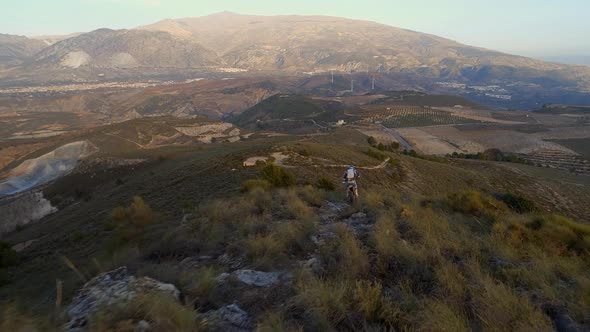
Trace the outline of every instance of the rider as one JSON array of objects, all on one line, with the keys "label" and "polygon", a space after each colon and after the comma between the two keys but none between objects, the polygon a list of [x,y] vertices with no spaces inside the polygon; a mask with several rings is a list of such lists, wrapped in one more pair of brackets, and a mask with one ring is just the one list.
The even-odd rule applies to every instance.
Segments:
[{"label": "rider", "polygon": [[343,178],[347,187],[351,184],[354,188],[355,196],[359,197],[358,196],[358,187],[356,181],[356,180],[360,178],[360,176],[358,172],[355,167],[356,166],[350,165],[345,172]]}]

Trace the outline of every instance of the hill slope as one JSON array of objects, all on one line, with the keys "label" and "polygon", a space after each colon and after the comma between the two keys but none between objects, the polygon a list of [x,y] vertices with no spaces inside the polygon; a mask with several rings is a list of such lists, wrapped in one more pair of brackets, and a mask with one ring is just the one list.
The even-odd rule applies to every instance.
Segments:
[{"label": "hill slope", "polygon": [[140,67],[159,68],[191,68],[207,66],[217,63],[214,54],[201,46],[193,40],[179,38],[164,32],[155,32],[131,30],[120,30],[100,29],[58,42],[46,48],[36,56],[31,66],[51,66],[55,68],[76,68],[87,67],[110,68],[136,68]]},{"label": "hill slope", "polygon": [[19,36],[3,34],[0,33],[0,68],[5,67],[18,65],[30,59],[34,54],[43,49],[46,45],[44,42],[37,40],[27,38],[23,36]]},{"label": "hill slope", "polygon": [[165,20],[138,29],[156,31],[165,31],[178,36],[193,38],[206,47],[218,53],[228,65],[246,69],[287,70],[365,70],[387,72],[414,72],[423,76],[461,78],[479,81],[495,79],[515,79],[560,80],[574,80],[584,76],[587,84],[590,74],[590,68],[554,64],[465,45],[440,37],[371,22],[324,16],[258,16],[240,15],[226,12],[204,17]]}]

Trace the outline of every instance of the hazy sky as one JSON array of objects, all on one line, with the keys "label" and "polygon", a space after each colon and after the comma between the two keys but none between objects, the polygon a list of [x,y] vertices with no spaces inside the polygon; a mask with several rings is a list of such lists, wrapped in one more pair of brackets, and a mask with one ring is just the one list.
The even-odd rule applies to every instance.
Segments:
[{"label": "hazy sky", "polygon": [[277,14],[318,14],[372,20],[391,25],[434,34],[468,44],[524,55],[573,55],[590,54],[590,0],[364,0],[358,1],[338,0],[141,0],[0,0],[0,33],[28,35],[59,34],[81,31],[88,31],[102,27],[115,28],[129,28],[154,22],[162,19],[205,15],[226,10],[246,14],[272,15]]}]

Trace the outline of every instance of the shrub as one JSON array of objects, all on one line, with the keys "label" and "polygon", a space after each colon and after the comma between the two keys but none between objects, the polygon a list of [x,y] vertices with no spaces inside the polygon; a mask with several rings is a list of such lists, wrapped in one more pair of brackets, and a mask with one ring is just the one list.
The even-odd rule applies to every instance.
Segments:
[{"label": "shrub", "polygon": [[8,243],[1,241],[0,242],[0,268],[3,268],[11,266],[16,265],[18,261],[18,256],[17,254]]},{"label": "shrub", "polygon": [[367,139],[367,143],[372,146],[375,146],[377,143],[376,139],[374,138],[376,137],[370,136]]},{"label": "shrub", "polygon": [[209,299],[212,292],[217,283],[216,279],[219,274],[217,270],[212,267],[202,267],[195,273],[185,274],[184,279],[188,279],[188,285],[185,289],[186,294],[195,305],[197,307],[206,307],[209,303]]},{"label": "shrub", "polygon": [[297,299],[305,312],[309,318],[308,323],[314,325],[309,330],[334,330],[334,326],[341,324],[347,317],[348,309],[346,304],[349,291],[349,286],[345,283],[341,281],[324,280],[313,277],[306,277],[297,281],[296,286],[298,293]]},{"label": "shrub", "polygon": [[263,179],[267,181],[275,187],[288,187],[293,185],[296,183],[296,179],[294,175],[283,168],[274,164],[269,164],[263,168],[261,172]]},{"label": "shrub", "polygon": [[333,181],[330,179],[323,177],[319,179],[316,185],[317,188],[320,189],[328,191],[335,191],[336,189],[336,187]]},{"label": "shrub", "polygon": [[120,240],[126,241],[127,240],[137,240],[141,238],[146,227],[154,223],[155,221],[155,214],[149,205],[139,196],[135,196],[133,199],[131,204],[127,207],[118,207],[113,210],[111,215],[112,219],[115,224]]},{"label": "shrub", "polygon": [[325,193],[310,185],[308,185],[301,188],[300,187],[297,191],[300,197],[308,204],[312,206],[319,207],[324,203],[325,199]]},{"label": "shrub", "polygon": [[577,223],[567,218],[555,215],[549,216],[537,216],[524,223],[518,219],[511,220],[504,224],[498,225],[494,228],[494,235],[499,236],[512,246],[519,246],[525,243],[533,243],[545,251],[557,255],[577,254],[590,252],[590,226],[583,224]]},{"label": "shrub", "polygon": [[317,225],[316,222],[310,219],[290,221],[281,225],[278,230],[277,237],[284,245],[286,250],[290,253],[304,253],[312,249],[314,245],[311,239],[311,235],[313,235],[317,229]]},{"label": "shrub", "polygon": [[510,193],[501,196],[501,200],[512,210],[518,213],[529,213],[538,211],[536,204],[532,201],[522,196]]},{"label": "shrub", "polygon": [[271,189],[272,185],[269,181],[265,180],[257,179],[251,179],[244,182],[243,183],[241,188],[241,192],[249,192],[253,190],[258,188],[266,191],[267,190]]},{"label": "shrub", "polygon": [[353,301],[357,304],[355,307],[363,316],[366,320],[373,321],[379,319],[384,300],[382,293],[382,285],[378,282],[372,282],[364,280],[357,280],[353,292]]},{"label": "shrub", "polygon": [[366,250],[362,246],[362,245],[356,238],[353,232],[348,229],[345,225],[340,224],[335,227],[337,238],[331,239],[320,247],[320,255],[326,267],[327,274],[339,275],[345,278],[352,278],[352,279],[366,275],[369,271],[370,265]]},{"label": "shrub", "polygon": [[294,190],[287,191],[281,191],[280,194],[281,198],[284,202],[284,206],[286,207],[286,217],[294,219],[304,219],[311,218],[314,213],[313,209],[304,201],[300,198]]},{"label": "shrub", "polygon": [[497,282],[476,268],[469,272],[480,282],[471,286],[471,293],[473,297],[471,300],[472,310],[484,328],[502,331],[526,330],[537,331],[552,331],[553,327],[547,316],[541,311],[532,305],[527,297],[519,295],[507,287],[503,284]]},{"label": "shrub", "polygon": [[247,257],[254,267],[264,270],[271,270],[278,264],[284,260],[285,256],[283,252],[284,248],[284,244],[273,234],[267,235],[256,235],[248,237],[244,242],[244,247]]},{"label": "shrub", "polygon": [[373,239],[375,248],[377,252],[382,258],[387,259],[393,257],[396,251],[396,242],[400,241],[399,234],[395,224],[391,217],[387,215],[382,215],[378,217],[373,230]]},{"label": "shrub", "polygon": [[493,220],[495,220],[499,214],[504,212],[507,210],[504,204],[490,196],[481,193],[476,191],[469,191],[465,192],[459,193],[449,195],[446,201],[447,204],[453,211],[471,215],[478,217],[484,217]]},{"label": "shrub", "polygon": [[385,153],[381,151],[370,148],[369,147],[365,153],[371,157],[382,161],[388,158],[388,155]]}]

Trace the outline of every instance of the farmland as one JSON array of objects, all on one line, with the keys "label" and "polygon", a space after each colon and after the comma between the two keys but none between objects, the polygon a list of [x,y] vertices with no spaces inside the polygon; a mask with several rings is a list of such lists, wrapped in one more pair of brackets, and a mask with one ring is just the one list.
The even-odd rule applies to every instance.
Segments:
[{"label": "farmland", "polygon": [[396,106],[384,108],[367,110],[361,123],[369,124],[370,123],[380,123],[387,127],[392,128],[421,127],[443,125],[454,125],[474,123],[481,123],[482,121],[462,117],[457,115],[452,112],[435,109],[427,107],[415,106]]}]

